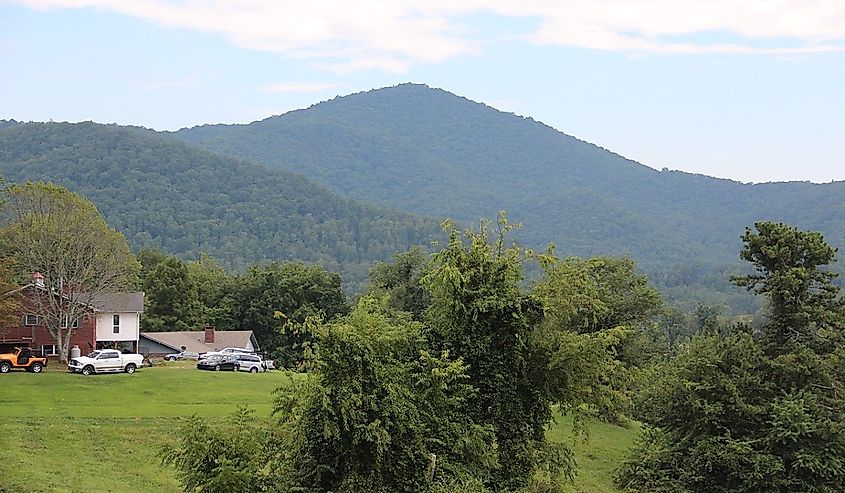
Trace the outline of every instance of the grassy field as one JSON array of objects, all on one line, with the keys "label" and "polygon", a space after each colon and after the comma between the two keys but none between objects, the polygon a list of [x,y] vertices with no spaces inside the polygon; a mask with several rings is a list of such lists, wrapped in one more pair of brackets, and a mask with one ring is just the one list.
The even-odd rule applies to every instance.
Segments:
[{"label": "grassy field", "polygon": [[[282,371],[261,374],[202,372],[194,369],[192,363],[177,362],[139,370],[135,375],[111,374],[88,376],[67,373],[54,366],[40,375],[16,372],[0,376],[0,439],[5,445],[0,465],[0,492],[180,492],[172,471],[160,465],[161,447],[174,441],[174,434],[183,419],[193,414],[223,420],[241,404],[249,405],[260,416],[269,416],[272,406],[272,390],[290,381]],[[573,442],[581,470],[572,492],[612,492],[611,474],[623,452],[632,442],[634,431],[596,423],[589,444]],[[563,418],[548,432],[551,439],[573,441],[568,431],[572,423]]]}]

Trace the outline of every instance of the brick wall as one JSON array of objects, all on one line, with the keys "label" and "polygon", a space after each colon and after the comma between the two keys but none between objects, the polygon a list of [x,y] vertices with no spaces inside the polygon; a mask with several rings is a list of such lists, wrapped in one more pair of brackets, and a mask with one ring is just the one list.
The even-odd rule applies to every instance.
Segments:
[{"label": "brick wall", "polygon": [[[52,345],[56,343],[54,339],[42,324],[31,326],[26,325],[25,314],[36,314],[32,301],[27,299],[25,291],[21,302],[22,306],[18,325],[6,328],[0,332],[0,344],[6,347],[15,346],[28,346],[40,352],[41,345]],[[70,347],[78,345],[83,354],[91,351],[95,348],[96,340],[96,321],[94,316],[85,316],[80,322],[79,328],[73,329],[63,329],[73,331],[70,342]]]}]

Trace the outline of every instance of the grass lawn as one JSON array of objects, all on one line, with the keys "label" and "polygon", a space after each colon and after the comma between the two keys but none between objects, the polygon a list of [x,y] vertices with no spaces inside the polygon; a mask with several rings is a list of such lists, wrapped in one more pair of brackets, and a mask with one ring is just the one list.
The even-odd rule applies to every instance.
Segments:
[{"label": "grass lawn", "polygon": [[573,439],[572,430],[572,421],[570,417],[564,417],[558,419],[547,434],[548,439],[555,441],[564,441],[571,446],[575,453],[578,466],[578,472],[573,485],[566,490],[575,493],[604,493],[616,491],[613,482],[613,475],[630,447],[633,445],[638,427],[628,429],[605,423],[595,422],[591,425],[589,439],[586,443],[583,439]]},{"label": "grass lawn", "polygon": [[[183,418],[193,414],[222,420],[242,404],[250,406],[258,416],[268,416],[272,408],[272,390],[290,381],[282,371],[259,374],[197,371],[191,362],[175,362],[151,368],[143,368],[133,375],[111,374],[86,376],[64,372],[57,364],[41,374],[15,372],[0,376],[0,438],[6,446],[0,464],[0,492],[179,492],[179,486],[171,470],[160,465],[161,446],[173,442],[175,432]],[[635,432],[608,425],[595,424],[589,444],[574,442],[580,470],[573,492],[612,492],[611,474],[623,452],[631,443]],[[569,432],[571,422],[563,418],[548,432],[551,439],[573,441]]]}]

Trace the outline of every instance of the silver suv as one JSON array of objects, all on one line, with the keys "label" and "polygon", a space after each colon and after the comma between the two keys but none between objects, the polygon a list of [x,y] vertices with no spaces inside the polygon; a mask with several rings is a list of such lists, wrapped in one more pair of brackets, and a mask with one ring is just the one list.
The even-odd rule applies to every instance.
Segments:
[{"label": "silver suv", "polygon": [[247,371],[251,373],[257,373],[266,371],[265,365],[259,356],[254,354],[235,354],[234,357],[238,362],[237,371]]}]

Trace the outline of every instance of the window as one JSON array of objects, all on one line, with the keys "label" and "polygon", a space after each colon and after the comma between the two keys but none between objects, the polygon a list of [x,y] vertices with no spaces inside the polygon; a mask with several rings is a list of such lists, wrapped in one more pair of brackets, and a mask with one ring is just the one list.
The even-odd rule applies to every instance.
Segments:
[{"label": "window", "polygon": [[56,349],[56,345],[42,345],[41,348],[42,356],[57,356],[58,354]]},{"label": "window", "polygon": [[[68,315],[64,315],[62,321],[62,328],[67,328],[68,326]],[[75,318],[71,327],[72,328],[79,328],[79,319],[77,318],[76,320]]]},{"label": "window", "polygon": [[28,326],[36,326],[40,324],[40,319],[41,318],[36,315],[32,314],[27,314],[24,316],[25,320],[25,325]]},{"label": "window", "polygon": [[114,315],[113,316],[113,333],[117,334],[118,333],[120,332],[120,315],[116,314]]}]

